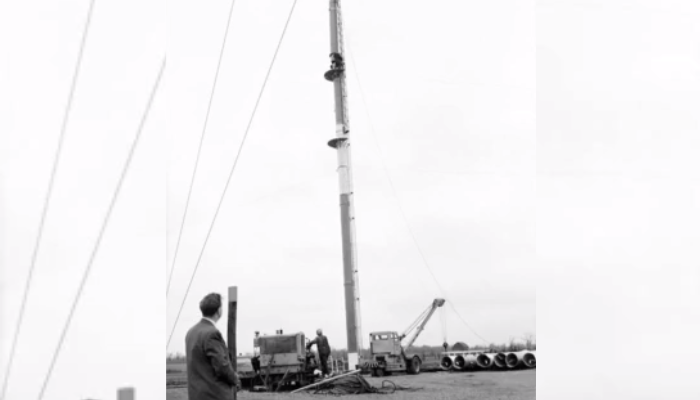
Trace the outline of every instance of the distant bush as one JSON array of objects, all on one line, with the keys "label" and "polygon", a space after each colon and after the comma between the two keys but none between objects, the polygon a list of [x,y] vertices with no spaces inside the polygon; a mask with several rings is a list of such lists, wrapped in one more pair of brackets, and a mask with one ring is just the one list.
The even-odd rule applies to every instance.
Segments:
[{"label": "distant bush", "polygon": [[[507,344],[500,344],[478,345],[468,346],[472,350],[479,350],[490,353],[509,352],[514,352],[526,350],[532,351],[536,351],[536,343],[533,335],[526,335],[520,342],[512,338]],[[442,345],[434,346],[425,345],[421,346],[413,346],[407,349],[407,353],[421,354],[423,358],[438,358],[445,350]],[[167,364],[181,364],[186,362],[185,355],[178,353],[176,354],[169,354],[167,357]],[[336,360],[347,360],[347,349],[331,349],[331,357]],[[363,359],[368,359],[370,355],[369,349],[361,349],[360,356]],[[451,351],[451,347],[448,347],[448,351]],[[247,354],[245,356],[252,356]]]},{"label": "distant bush", "polygon": [[178,364],[185,363],[186,359],[184,355],[180,353],[172,354],[173,353],[167,355],[166,362],[168,364]]}]

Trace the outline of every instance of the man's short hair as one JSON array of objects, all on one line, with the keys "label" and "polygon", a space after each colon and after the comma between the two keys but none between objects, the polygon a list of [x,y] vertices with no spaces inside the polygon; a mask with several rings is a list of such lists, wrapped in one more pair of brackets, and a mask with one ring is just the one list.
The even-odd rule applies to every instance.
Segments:
[{"label": "man's short hair", "polygon": [[222,302],[221,295],[217,293],[210,293],[201,300],[200,305],[200,309],[204,317],[211,318],[218,312],[222,306]]}]

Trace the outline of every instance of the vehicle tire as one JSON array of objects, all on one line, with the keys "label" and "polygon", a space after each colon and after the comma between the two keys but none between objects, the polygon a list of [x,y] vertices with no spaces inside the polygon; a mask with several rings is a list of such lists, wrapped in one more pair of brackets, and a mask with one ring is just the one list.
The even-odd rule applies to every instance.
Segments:
[{"label": "vehicle tire", "polygon": [[413,374],[415,375],[420,374],[421,370],[421,367],[422,363],[419,357],[418,358],[417,356],[412,358],[409,362],[408,369],[409,374]]},{"label": "vehicle tire", "polygon": [[386,374],[384,369],[383,368],[379,368],[377,369],[376,370],[376,377],[384,377]]}]

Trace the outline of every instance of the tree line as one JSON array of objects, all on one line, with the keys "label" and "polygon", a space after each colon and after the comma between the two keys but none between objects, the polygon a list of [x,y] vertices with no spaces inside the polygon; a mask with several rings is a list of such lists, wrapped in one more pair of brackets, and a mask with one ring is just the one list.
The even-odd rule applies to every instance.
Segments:
[{"label": "tree line", "polygon": [[[467,346],[466,350],[478,350],[489,353],[510,352],[516,352],[526,350],[532,351],[536,350],[536,342],[533,337],[527,337],[522,341],[518,341],[511,339],[509,343],[503,344],[496,344]],[[424,345],[422,346],[412,346],[405,351],[409,353],[421,354],[423,357],[432,358],[438,358],[445,350],[443,346],[436,346]],[[186,362],[185,355],[178,353],[172,353],[167,356],[167,364],[177,364]],[[347,359],[347,349],[332,349],[331,356],[337,360],[343,360]],[[362,359],[366,359],[370,357],[369,349],[363,349],[360,354]],[[252,354],[243,354],[243,357],[252,357]],[[448,351],[452,351],[452,347],[448,347]]]}]

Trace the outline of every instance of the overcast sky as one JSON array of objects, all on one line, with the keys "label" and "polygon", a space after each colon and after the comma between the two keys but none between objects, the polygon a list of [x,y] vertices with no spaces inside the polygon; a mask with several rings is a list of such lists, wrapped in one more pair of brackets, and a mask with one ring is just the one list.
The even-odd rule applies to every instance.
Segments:
[{"label": "overcast sky", "polygon": [[[53,195],[7,395],[7,400],[36,398],[45,375],[98,232],[164,56],[165,22],[163,1],[105,1],[97,0]],[[166,100],[164,90],[157,95],[90,276],[44,398],[48,400],[96,398],[115,399],[117,387],[135,386],[140,399],[164,399],[162,353],[151,350],[163,345],[164,303],[162,292],[165,263],[165,112]],[[16,323],[65,108],[89,4],[89,0],[55,1],[44,0],[29,2],[2,2],[0,9],[0,46],[3,50],[0,87],[3,176],[2,199],[1,279],[2,285],[0,336],[3,349],[0,375],[4,376],[9,348]]]},{"label": "overcast sky", "polygon": [[[487,340],[501,343],[536,331],[535,235],[535,31],[532,1],[466,2],[448,0],[426,3],[360,0],[343,2],[348,54],[349,110],[352,140],[363,339],[371,330],[405,330],[434,299],[442,295],[423,262],[407,230],[383,167],[375,136],[401,204],[424,253],[447,296],[470,326]],[[330,44],[328,2],[299,0],[221,211],[168,352],[183,352],[186,330],[200,318],[198,303],[207,292],[225,293],[228,286],[239,285],[239,349],[251,352],[254,331],[273,333],[276,329],[311,334],[323,327],[333,347],[346,348],[337,157],[325,143],[335,136],[333,86],[322,78],[329,65]],[[168,334],[172,326],[276,45],[293,1],[237,1],[236,3],[168,303]],[[230,2],[196,3],[172,0],[168,4],[169,103],[168,108],[168,264],[171,264]],[[446,307],[447,341],[482,342]],[[438,314],[416,344],[442,344],[443,336]],[[358,76],[364,93],[365,107],[358,84]],[[226,331],[225,317],[218,326]]]},{"label": "overcast sky", "polygon": [[[538,1],[504,0],[481,3],[440,0],[428,3],[357,0],[344,2],[363,337],[373,330],[403,330],[437,297],[445,295],[478,335],[498,344],[536,331],[536,308],[548,335],[545,357],[606,353],[606,364],[595,356],[577,359],[580,374],[548,364],[542,398],[698,399],[699,392],[689,345],[700,335],[700,272],[698,268],[700,154],[700,10],[696,2],[681,0]],[[163,350],[205,235],[293,0],[237,0],[169,300],[162,297],[173,255],[230,1],[192,2],[173,0],[158,2],[97,0],[82,70],[7,399],[36,397],[160,65],[167,26],[168,71],[153,108],[45,398],[114,398],[118,386],[137,386],[139,398],[163,399]],[[250,352],[254,330],[312,333],[322,326],[336,348],[346,347],[336,153],[325,145],[334,135],[333,87],[323,79],[330,46],[327,2],[299,1],[225,201],[168,352],[183,352],[185,331],[199,319],[198,303],[205,294],[239,286],[239,349]],[[0,200],[0,366],[4,373],[89,1],[0,2],[0,158],[2,174]],[[482,342],[447,306],[447,341]],[[444,339],[438,314],[416,344],[440,344]],[[401,205],[424,254],[445,292],[440,292],[406,228],[397,203]],[[652,364],[668,366],[654,369],[657,379],[645,379]]]}]

